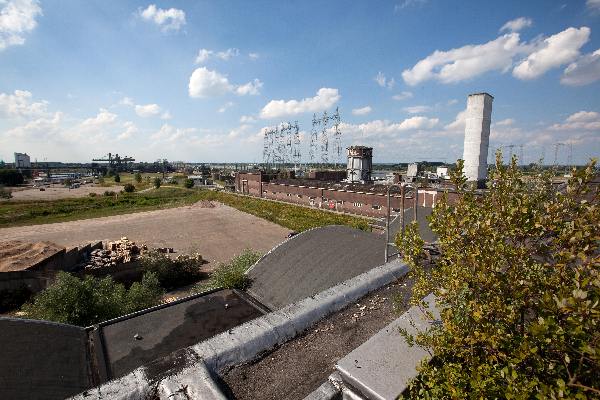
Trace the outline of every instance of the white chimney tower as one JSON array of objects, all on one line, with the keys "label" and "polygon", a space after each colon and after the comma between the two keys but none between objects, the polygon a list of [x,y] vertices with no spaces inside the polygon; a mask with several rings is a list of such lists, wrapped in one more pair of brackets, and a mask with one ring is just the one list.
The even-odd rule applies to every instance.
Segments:
[{"label": "white chimney tower", "polygon": [[481,188],[485,187],[485,182],[487,178],[487,164],[491,119],[493,97],[487,93],[476,93],[468,96],[465,122],[464,155],[464,173],[468,182],[477,182],[477,187]]}]

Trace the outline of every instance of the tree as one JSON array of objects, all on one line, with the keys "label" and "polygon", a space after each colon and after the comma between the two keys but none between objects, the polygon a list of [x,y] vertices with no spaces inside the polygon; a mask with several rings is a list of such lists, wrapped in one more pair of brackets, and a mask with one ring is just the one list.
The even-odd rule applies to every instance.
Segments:
[{"label": "tree", "polygon": [[135,191],[135,187],[134,185],[130,183],[126,183],[124,186],[124,191],[128,193],[131,193]]},{"label": "tree", "polygon": [[157,178],[154,178],[153,183],[154,187],[158,189],[159,188],[160,188],[162,180],[161,182],[161,179],[159,177],[155,177]]},{"label": "tree", "polygon": [[194,183],[193,179],[186,179],[184,182],[184,187],[189,188],[190,188],[194,187]]},{"label": "tree", "polygon": [[16,186],[21,184],[24,182],[24,178],[22,174],[18,171],[13,169],[0,169],[0,185],[12,186]]},{"label": "tree", "polygon": [[142,182],[142,176],[139,172],[135,174],[134,177],[135,182],[139,184],[140,183]]},{"label": "tree", "polygon": [[594,174],[595,160],[584,169],[574,172],[564,191],[552,187],[549,170],[526,178],[517,169],[515,156],[509,166],[502,165],[500,152],[490,178],[489,190],[481,196],[466,188],[461,159],[452,177],[460,196],[454,205],[445,198],[434,208],[429,225],[438,235],[441,255],[429,273],[424,267],[423,243],[415,225],[410,225],[405,235],[396,239],[416,280],[412,302],[417,305],[427,293],[434,293],[443,323],[414,338],[418,344],[429,347],[434,355],[431,361],[421,365],[417,379],[412,382],[407,396],[411,398],[590,398],[600,396],[600,255],[600,214],[598,189],[588,185]]},{"label": "tree", "polygon": [[121,181],[120,176],[121,175],[116,174],[114,177],[114,181],[117,183],[119,183]]}]

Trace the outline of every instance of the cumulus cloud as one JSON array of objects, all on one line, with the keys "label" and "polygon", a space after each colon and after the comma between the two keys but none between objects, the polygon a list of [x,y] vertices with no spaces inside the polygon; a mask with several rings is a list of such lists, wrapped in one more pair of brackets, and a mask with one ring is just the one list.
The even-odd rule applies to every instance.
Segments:
[{"label": "cumulus cloud", "polygon": [[341,97],[339,94],[338,89],[332,88],[320,88],[315,97],[305,98],[301,100],[272,100],[261,109],[260,117],[264,119],[276,118],[295,115],[307,112],[316,112],[325,110],[331,107],[338,102]]},{"label": "cumulus cloud", "polygon": [[240,119],[240,123],[245,124],[249,124],[254,123],[257,121],[255,117],[246,115],[242,115]]},{"label": "cumulus cloud", "polygon": [[406,8],[414,6],[420,6],[425,4],[429,1],[427,0],[404,0],[394,6],[394,13],[399,12],[405,9]]},{"label": "cumulus cloud", "polygon": [[439,119],[435,118],[429,118],[421,116],[415,116],[396,123],[385,120],[374,120],[366,123],[358,124],[353,124],[341,123],[340,128],[343,132],[347,132],[351,134],[365,138],[374,137],[395,135],[403,132],[430,129],[434,128],[439,123]]},{"label": "cumulus cloud", "polygon": [[508,119],[501,120],[495,123],[494,125],[499,126],[510,126],[514,124],[515,122],[515,120],[510,118],[506,118]]},{"label": "cumulus cloud", "polygon": [[153,3],[145,9],[139,11],[140,15],[144,20],[152,22],[161,27],[161,31],[178,31],[182,26],[186,24],[185,13],[184,11],[176,8],[164,9],[158,8]]},{"label": "cumulus cloud", "polygon": [[584,55],[575,61],[567,66],[561,78],[561,83],[566,85],[575,86],[580,86],[592,83],[600,79],[600,48],[593,53]]},{"label": "cumulus cloud", "polygon": [[198,98],[202,98],[220,96],[228,93],[233,92],[239,95],[255,95],[259,94],[260,88],[264,85],[261,81],[257,79],[242,85],[235,85],[229,82],[227,76],[213,70],[210,70],[205,67],[200,67],[193,72],[190,78],[188,89],[190,97]]},{"label": "cumulus cloud", "polygon": [[197,64],[201,64],[209,60],[211,56],[215,53],[211,50],[206,49],[202,48],[204,49],[200,49],[196,58],[195,61]]},{"label": "cumulus cloud", "polygon": [[60,132],[62,122],[64,118],[64,114],[60,112],[56,112],[53,116],[37,118],[29,121],[23,125],[17,126],[6,131],[7,136],[12,137],[17,137],[35,139],[44,139],[53,136]]},{"label": "cumulus cloud", "polygon": [[228,102],[226,103],[218,109],[219,114],[220,113],[223,113],[229,108],[233,106],[235,104],[232,102]]},{"label": "cumulus cloud", "polygon": [[149,104],[145,105],[136,105],[135,107],[135,111],[138,116],[145,118],[155,116],[160,114],[162,110],[158,104]]},{"label": "cumulus cloud", "polygon": [[564,122],[559,124],[555,124],[550,127],[551,130],[600,130],[600,113],[593,111],[580,111],[573,114],[566,118]]},{"label": "cumulus cloud", "polygon": [[209,60],[210,58],[215,57],[225,61],[227,61],[232,58],[239,55],[239,50],[236,48],[230,48],[224,51],[216,52],[212,50],[202,48],[199,51],[195,61],[198,64],[202,64]]},{"label": "cumulus cloud", "polygon": [[404,91],[399,94],[394,95],[393,94],[392,99],[399,101],[411,98],[413,97],[413,93],[409,91]]},{"label": "cumulus cloud", "polygon": [[94,117],[89,118],[84,120],[81,124],[82,127],[96,127],[109,125],[113,123],[117,119],[117,115],[108,111],[105,109],[101,109],[98,114]]},{"label": "cumulus cloud", "polygon": [[540,76],[549,70],[571,62],[579,56],[579,49],[588,41],[591,30],[587,27],[583,27],[578,29],[572,27],[547,38],[539,45],[537,49],[533,52],[513,69],[513,75],[520,79],[534,79]]},{"label": "cumulus cloud", "polygon": [[134,100],[129,97],[122,97],[124,98],[120,99],[118,104],[120,105],[129,106],[134,106]]},{"label": "cumulus cloud", "polygon": [[463,110],[458,113],[455,118],[454,121],[444,126],[444,130],[456,133],[460,132],[464,134],[466,115],[466,110]]},{"label": "cumulus cloud", "polygon": [[394,78],[388,80],[382,72],[378,72],[378,73],[374,79],[377,84],[381,87],[387,88],[390,89],[394,87],[395,86],[395,82]]},{"label": "cumulus cloud", "polygon": [[194,128],[175,128],[174,126],[167,124],[163,124],[159,130],[153,134],[152,134],[150,138],[155,141],[166,142],[173,142],[181,139],[188,138],[190,134],[194,133],[197,130]]},{"label": "cumulus cloud", "polygon": [[128,121],[123,124],[123,132],[121,133],[117,136],[117,140],[125,140],[130,138],[135,135],[138,131],[138,129],[134,123],[130,121]]},{"label": "cumulus cloud", "polygon": [[505,32],[503,31],[512,32],[516,32],[520,31],[525,28],[532,26],[533,22],[531,18],[519,17],[506,23],[501,27],[500,32]]},{"label": "cumulus cloud", "polygon": [[254,79],[254,80],[243,85],[238,86],[235,90],[238,95],[256,95],[260,94],[260,89],[262,88],[263,84],[259,79]]},{"label": "cumulus cloud", "polygon": [[419,61],[411,68],[403,71],[402,76],[406,83],[413,86],[429,80],[436,80],[446,84],[458,82],[474,78],[487,72],[494,71],[508,72],[517,63],[512,72],[517,79],[535,79],[549,70],[574,61],[579,55],[579,48],[589,40],[590,29],[586,27],[576,28],[572,27],[544,39],[537,39],[530,43],[521,41],[519,33],[515,32],[508,33],[484,44],[468,45],[446,51],[437,50],[425,58]]},{"label": "cumulus cloud", "polygon": [[248,54],[248,57],[252,60],[256,60],[261,56],[258,53],[252,52]]},{"label": "cumulus cloud", "polygon": [[587,8],[594,12],[600,12],[600,0],[587,0],[586,3]]},{"label": "cumulus cloud", "polygon": [[216,57],[223,60],[227,61],[231,58],[239,55],[239,50],[236,48],[229,48],[229,49],[219,52],[216,53]]},{"label": "cumulus cloud", "polygon": [[369,106],[365,106],[365,107],[353,109],[351,111],[353,115],[365,115],[369,114],[372,110],[373,109]]},{"label": "cumulus cloud", "polygon": [[416,114],[425,113],[432,110],[430,106],[420,105],[416,105],[418,106],[413,106],[405,107],[402,109],[406,112],[410,114]]},{"label": "cumulus cloud", "polygon": [[37,25],[36,18],[42,14],[42,10],[37,0],[4,0],[0,2],[1,9],[0,10],[0,52],[10,46],[21,45],[25,43],[25,35],[33,30]]},{"label": "cumulus cloud", "polygon": [[15,90],[13,94],[0,93],[0,115],[7,117],[36,117],[45,116],[47,112],[48,101],[32,102],[32,92],[21,90]]},{"label": "cumulus cloud", "polygon": [[413,67],[402,72],[403,79],[409,85],[414,86],[428,80],[434,79],[444,83],[453,83],[473,78],[486,72],[496,70],[505,71],[511,67],[515,56],[524,52],[525,50],[518,33],[511,33],[500,36],[496,39],[480,45],[469,45],[447,51],[441,51],[437,50],[430,55],[416,63]]}]

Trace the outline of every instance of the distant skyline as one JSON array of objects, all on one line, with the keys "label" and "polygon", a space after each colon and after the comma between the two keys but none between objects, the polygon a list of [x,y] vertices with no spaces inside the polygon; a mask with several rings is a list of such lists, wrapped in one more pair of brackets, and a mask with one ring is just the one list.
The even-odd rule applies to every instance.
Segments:
[{"label": "distant skyline", "polygon": [[561,142],[558,162],[566,163],[571,144],[575,164],[600,156],[600,0],[551,1],[547,0],[489,2],[436,0],[356,1],[143,1],[70,1],[0,0],[0,161],[13,162],[13,152],[25,152],[38,161],[88,162],[109,152],[132,156],[139,161],[153,161],[159,158],[195,162],[262,162],[263,129],[286,121],[298,121],[303,134],[302,158],[307,161],[312,114],[340,110],[343,146],[366,145],[374,147],[374,162],[382,163],[424,160],[453,162],[463,154],[464,111],[469,93],[488,92],[494,96],[490,153],[500,146],[514,145],[515,155],[523,144],[525,163],[534,162],[544,155],[547,163],[554,160],[554,143]]}]

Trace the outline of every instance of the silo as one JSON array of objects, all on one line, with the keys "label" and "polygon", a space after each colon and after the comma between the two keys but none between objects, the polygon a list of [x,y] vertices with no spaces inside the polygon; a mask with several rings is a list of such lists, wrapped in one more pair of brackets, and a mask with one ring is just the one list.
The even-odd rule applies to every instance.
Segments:
[{"label": "silo", "polygon": [[464,173],[468,181],[476,183],[479,188],[485,187],[485,182],[487,178],[487,164],[492,108],[493,96],[487,93],[476,93],[468,96],[465,122],[464,155]]},{"label": "silo", "polygon": [[352,183],[366,183],[371,182],[372,162],[372,148],[364,146],[352,146],[347,148],[347,176],[346,181]]}]

